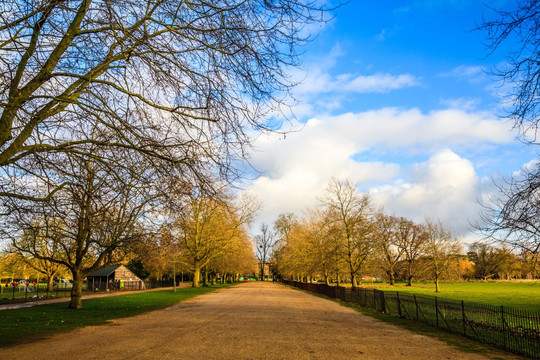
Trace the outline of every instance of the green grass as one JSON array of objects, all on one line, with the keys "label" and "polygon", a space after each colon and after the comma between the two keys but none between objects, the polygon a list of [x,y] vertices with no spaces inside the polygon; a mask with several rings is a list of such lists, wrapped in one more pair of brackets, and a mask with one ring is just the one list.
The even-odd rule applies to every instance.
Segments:
[{"label": "green grass", "polygon": [[472,282],[440,283],[441,292],[436,293],[434,283],[413,283],[413,287],[407,287],[403,284],[397,284],[393,286],[386,284],[373,284],[374,287],[384,291],[395,291],[404,292],[412,294],[428,295],[457,300],[462,300],[470,302],[485,303],[493,305],[509,307],[517,309],[526,310],[540,311],[540,281],[528,282]]},{"label": "green grass", "polygon": [[0,310],[0,347],[36,340],[43,337],[52,332],[64,331],[91,325],[97,325],[104,324],[110,320],[115,319],[129,317],[174,305],[179,302],[193,297],[231,286],[232,285],[218,285],[209,287],[193,288],[180,288],[175,292],[168,290],[145,292],[116,296],[87,299],[83,301],[83,308],[78,310],[67,309],[68,303],[58,303],[35,306],[28,308],[5,310]]}]

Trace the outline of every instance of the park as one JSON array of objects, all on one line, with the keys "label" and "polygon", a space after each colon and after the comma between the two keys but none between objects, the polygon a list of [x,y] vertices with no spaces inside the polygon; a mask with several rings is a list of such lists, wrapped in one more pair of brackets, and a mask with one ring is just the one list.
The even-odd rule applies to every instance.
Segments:
[{"label": "park", "polygon": [[370,2],[322,0],[71,0],[0,0],[0,359],[68,358],[99,359],[441,359],[495,359],[540,358],[540,166],[538,133],[540,124],[540,0],[517,0],[496,2],[422,0]]},{"label": "park", "polygon": [[[436,335],[428,329],[415,329],[413,325],[384,322],[338,303],[278,284],[252,281],[234,286],[217,288],[209,293],[179,302],[187,294],[174,297],[172,290],[167,290],[162,309],[149,311],[148,304],[156,304],[156,300],[131,298],[112,303],[103,302],[91,304],[89,300],[84,300],[83,313],[70,314],[61,308],[44,305],[18,310],[0,310],[2,317],[2,338],[26,327],[26,337],[13,338],[11,346],[0,348],[3,358],[32,359],[37,354],[51,358],[66,358],[77,352],[77,357],[86,359],[163,358],[216,359],[326,359],[330,356],[336,359],[365,358],[374,359],[438,359],[442,358],[459,359],[518,359],[519,357],[480,345],[467,339]],[[29,321],[47,323],[56,326],[56,331],[31,333]],[[99,316],[106,307],[120,318],[108,320]],[[50,311],[57,325],[45,317]],[[194,288],[182,288],[177,292],[190,291]],[[89,319],[86,325],[81,318]],[[43,323],[41,329],[48,329]],[[137,294],[144,298],[145,294]]]}]

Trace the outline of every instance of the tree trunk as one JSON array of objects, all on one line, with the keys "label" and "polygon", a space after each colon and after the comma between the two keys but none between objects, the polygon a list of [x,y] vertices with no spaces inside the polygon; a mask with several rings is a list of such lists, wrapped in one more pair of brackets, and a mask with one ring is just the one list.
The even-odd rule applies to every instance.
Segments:
[{"label": "tree trunk", "polygon": [[439,286],[439,277],[436,273],[435,278],[436,293],[437,292],[439,292],[440,291]]},{"label": "tree trunk", "polygon": [[407,282],[406,286],[412,286],[412,282],[413,276],[411,275],[410,274],[407,278]]},{"label": "tree trunk", "polygon": [[394,285],[395,283],[395,276],[393,271],[391,269],[389,272],[388,270],[389,281],[390,285]]},{"label": "tree trunk", "polygon": [[53,276],[49,276],[48,278],[47,276],[47,290],[49,293],[53,292],[53,282],[54,278]]},{"label": "tree trunk", "polygon": [[71,290],[71,300],[69,306],[69,308],[74,309],[81,309],[82,307],[82,288],[83,278],[84,278],[80,272],[80,270],[75,270],[77,271],[72,271],[73,281],[73,286]]},{"label": "tree trunk", "polygon": [[340,286],[341,284],[341,279],[339,273],[337,276],[337,286]]},{"label": "tree trunk", "polygon": [[200,267],[195,267],[193,274],[192,287],[197,288],[199,287],[199,283],[200,271],[201,271]]},{"label": "tree trunk", "polygon": [[352,275],[351,278],[351,286],[354,291],[358,286],[357,281],[358,283],[357,275]]},{"label": "tree trunk", "polygon": [[204,269],[203,285],[204,287],[208,287],[209,286],[208,279],[208,271],[206,267]]}]

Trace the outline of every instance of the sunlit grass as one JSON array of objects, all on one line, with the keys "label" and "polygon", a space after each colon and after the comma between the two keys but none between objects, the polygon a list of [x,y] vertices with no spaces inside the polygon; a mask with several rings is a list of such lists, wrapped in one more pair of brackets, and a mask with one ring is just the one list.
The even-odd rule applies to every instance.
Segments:
[{"label": "sunlit grass", "polygon": [[440,284],[440,292],[435,292],[435,287],[434,283],[413,283],[413,287],[408,287],[401,283],[393,286],[386,284],[364,284],[361,286],[374,287],[384,291],[397,291],[416,294],[436,296],[451,299],[506,306],[518,309],[540,311],[540,281],[508,282],[500,282],[493,281],[489,282],[445,282]]},{"label": "sunlit grass", "polygon": [[7,310],[0,310],[0,347],[28,341],[35,341],[39,336],[53,332],[69,330],[86,326],[103,324],[110,320],[128,317],[171,306],[181,301],[227,287],[232,285],[216,285],[216,286],[196,288],[179,288],[175,293],[171,290],[166,290],[136,293],[109,297],[92,298],[83,300],[83,308],[78,310],[67,309],[68,303],[57,303],[35,306],[27,308]]}]

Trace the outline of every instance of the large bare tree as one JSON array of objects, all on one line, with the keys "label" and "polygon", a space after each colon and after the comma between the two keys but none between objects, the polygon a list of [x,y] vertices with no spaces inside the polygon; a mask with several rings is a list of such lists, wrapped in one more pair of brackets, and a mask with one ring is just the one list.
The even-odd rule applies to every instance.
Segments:
[{"label": "large bare tree", "polygon": [[443,275],[449,269],[451,261],[457,259],[461,249],[460,244],[450,229],[439,220],[436,221],[428,218],[425,218],[424,225],[426,239],[425,248],[426,254],[431,263],[431,271],[435,281],[436,289],[437,293],[440,289],[439,284],[440,279]]},{"label": "large bare tree", "polygon": [[[20,162],[37,154],[64,151],[84,151],[84,145],[89,143],[115,151],[126,148],[136,150],[146,156],[181,164],[187,172],[204,179],[202,169],[214,164],[222,175],[234,175],[233,158],[244,156],[250,141],[249,131],[275,127],[272,117],[288,97],[291,82],[287,72],[290,67],[298,65],[298,48],[310,38],[308,25],[324,19],[326,13],[316,1],[221,0],[217,1],[128,0],[122,1],[87,0],[67,1],[63,0],[41,1],[16,0],[0,2],[0,163],[1,195],[37,200],[49,199],[54,192],[68,185],[63,181],[51,181],[39,192],[12,186],[11,178],[28,176],[28,170]],[[69,135],[72,127],[82,128],[89,121],[96,121],[109,131],[109,139],[74,139]]]},{"label": "large bare tree", "polygon": [[399,219],[393,216],[386,215],[382,212],[379,212],[376,217],[377,250],[381,259],[379,265],[388,277],[389,284],[394,286],[396,269],[404,254],[406,248],[400,247],[399,236]]},{"label": "large bare tree", "polygon": [[405,271],[406,283],[407,286],[412,286],[413,279],[417,277],[419,273],[422,269],[421,258],[425,253],[427,240],[425,230],[423,226],[405,218],[401,217],[398,220],[398,229],[397,233],[398,241],[398,247],[403,253],[403,258]]},{"label": "large bare tree", "polygon": [[234,160],[246,156],[252,130],[275,129],[273,118],[285,101],[293,84],[288,75],[289,67],[298,65],[298,48],[309,39],[307,26],[324,18],[326,11],[316,2],[297,0],[270,2],[265,0],[177,1],[168,0],[118,1],[88,0],[67,1],[63,0],[41,1],[16,0],[0,2],[0,195],[9,226],[3,226],[6,233],[14,226],[30,226],[24,219],[24,213],[44,211],[59,214],[66,222],[66,265],[72,272],[75,282],[71,306],[80,308],[80,281],[89,271],[111,259],[111,255],[133,234],[132,225],[150,200],[146,191],[152,179],[209,184],[216,174],[228,180],[237,175]]},{"label": "large bare tree", "polygon": [[334,226],[339,234],[338,237],[339,248],[338,252],[347,265],[353,288],[356,288],[361,269],[364,264],[372,254],[376,244],[375,237],[375,213],[374,208],[368,195],[359,193],[354,185],[349,180],[341,181],[336,179],[332,179],[328,187],[326,196],[322,201],[328,210]]},{"label": "large bare tree", "polygon": [[540,117],[540,107],[538,82],[540,81],[540,29],[538,25],[540,18],[540,3],[536,0],[518,0],[505,5],[505,8],[491,8],[477,30],[484,32],[487,38],[487,45],[490,52],[505,51],[506,62],[493,69],[493,74],[509,88],[507,107],[508,114],[527,141],[537,144],[537,135]]},{"label": "large bare tree", "polygon": [[[505,85],[502,89],[509,89],[505,103],[507,116],[512,119],[522,138],[526,143],[538,145],[538,132],[540,121],[540,90],[538,85],[540,80],[540,4],[537,0],[518,0],[504,5],[502,9],[491,9],[477,30],[484,32],[487,38],[490,53],[503,52],[507,61],[493,70],[493,74]],[[534,168],[523,169],[522,173],[498,184],[500,192],[484,204],[483,221],[476,225],[490,240],[494,239],[512,247],[516,247],[536,255],[540,248],[540,225],[538,218],[540,205],[538,191],[540,183],[540,167],[537,163]]]},{"label": "large bare tree", "polygon": [[[124,151],[108,152],[94,144],[86,144],[86,151],[76,151],[49,153],[43,157],[36,156],[37,162],[27,168],[32,170],[33,178],[22,185],[28,188],[46,188],[43,179],[63,179],[65,185],[51,193],[49,201],[34,201],[16,197],[6,198],[3,208],[7,212],[2,218],[3,222],[0,230],[4,238],[11,238],[13,247],[23,254],[35,258],[60,264],[69,269],[73,278],[70,308],[78,308],[82,306],[81,299],[82,283],[87,274],[101,266],[116,261],[115,256],[131,243],[139,239],[143,228],[148,226],[144,222],[145,215],[156,205],[152,202],[159,195],[154,184],[158,181],[157,173],[142,160],[137,167],[131,166],[131,162],[137,154]],[[47,239],[44,243],[39,236],[28,237],[24,235],[43,233],[44,229]],[[102,138],[92,130],[86,138]],[[56,247],[56,252],[46,251],[45,247]]]},{"label": "large bare tree", "polygon": [[535,254],[540,253],[540,162],[531,169],[522,169],[520,175],[516,175],[504,184],[498,186],[499,191],[488,200],[484,205],[481,221],[474,226],[484,234],[487,240],[500,242],[513,248]]}]

